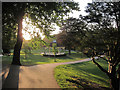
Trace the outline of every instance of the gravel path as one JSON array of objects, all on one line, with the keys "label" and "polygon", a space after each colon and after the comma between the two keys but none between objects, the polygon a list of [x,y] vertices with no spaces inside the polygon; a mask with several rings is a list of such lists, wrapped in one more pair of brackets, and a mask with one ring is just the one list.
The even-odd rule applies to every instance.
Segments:
[{"label": "gravel path", "polygon": [[57,83],[54,77],[54,68],[59,65],[70,64],[78,63],[92,60],[89,58],[90,59],[85,59],[77,61],[69,62],[59,63],[45,64],[30,66],[21,66],[11,65],[9,71],[9,73],[4,73],[7,74],[9,75],[4,75],[3,88],[60,88]]}]

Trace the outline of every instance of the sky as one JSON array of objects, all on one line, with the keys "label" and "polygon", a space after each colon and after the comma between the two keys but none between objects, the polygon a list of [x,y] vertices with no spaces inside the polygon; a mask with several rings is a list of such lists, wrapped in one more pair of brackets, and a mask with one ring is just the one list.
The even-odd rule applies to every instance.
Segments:
[{"label": "sky", "polygon": [[[85,8],[87,5],[87,3],[92,3],[92,0],[74,0],[74,1],[79,3],[79,6],[81,11],[72,11],[74,12],[69,14],[70,17],[79,18],[79,16],[80,14],[84,16],[88,13],[85,12]],[[23,36],[26,40],[30,40],[31,38],[31,37],[27,32],[26,33],[24,29],[27,25],[29,28],[30,33],[31,32],[33,32],[33,28],[31,28],[30,29],[31,25],[28,26],[27,24],[23,19]],[[58,34],[60,31],[60,26],[59,28],[56,24],[55,26],[56,30],[51,33],[51,35],[56,34]],[[40,31],[39,29],[34,27],[34,28],[37,32]],[[41,32],[40,34],[43,40],[44,37]]]},{"label": "sky", "polygon": [[[80,14],[84,16],[88,14],[85,12],[85,8],[87,5],[87,3],[92,3],[92,0],[74,0],[74,1],[79,3],[80,11],[72,11],[74,12],[69,14],[69,16],[76,18],[80,18],[79,17]],[[55,25],[56,29],[56,30],[51,33],[53,34],[58,34],[60,31],[60,27],[56,26]]]},{"label": "sky", "polygon": [[84,16],[84,15],[88,14],[85,12],[85,9],[87,5],[87,3],[92,3],[92,0],[74,0],[74,1],[79,3],[79,6],[81,11],[74,11],[73,14],[70,15],[76,18],[78,18],[80,14]]}]

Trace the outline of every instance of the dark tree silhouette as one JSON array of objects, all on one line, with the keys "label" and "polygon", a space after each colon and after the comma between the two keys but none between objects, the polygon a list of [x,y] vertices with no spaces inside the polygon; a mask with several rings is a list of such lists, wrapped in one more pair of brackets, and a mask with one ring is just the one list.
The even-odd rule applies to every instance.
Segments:
[{"label": "dark tree silhouette", "polygon": [[95,3],[89,3],[87,7],[86,12],[88,12],[88,15],[85,17],[89,24],[93,24],[94,27],[91,28],[91,33],[87,41],[87,44],[89,41],[89,47],[91,48],[92,54],[91,53],[92,57],[95,57],[93,56],[97,55],[97,51],[102,51],[106,53],[108,58],[99,57],[107,61],[108,61],[109,66],[108,71],[102,68],[102,66],[98,64],[94,58],[93,58],[93,62],[105,73],[107,74],[110,79],[111,88],[114,90],[119,90],[120,78],[116,76],[118,75],[119,77],[120,73],[118,71],[120,70],[116,68],[118,67],[116,66],[120,66],[119,64],[120,62],[120,7],[120,2],[102,3],[99,2]]}]

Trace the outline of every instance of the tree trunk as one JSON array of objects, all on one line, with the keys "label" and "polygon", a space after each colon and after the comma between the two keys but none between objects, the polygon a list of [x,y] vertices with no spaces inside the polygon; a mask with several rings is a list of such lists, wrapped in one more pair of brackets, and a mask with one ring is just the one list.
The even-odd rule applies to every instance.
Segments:
[{"label": "tree trunk", "polygon": [[69,49],[69,55],[71,55],[71,49]]},{"label": "tree trunk", "polygon": [[116,71],[116,67],[114,66],[113,65],[110,71],[111,72],[110,75],[110,85],[112,89],[113,90],[119,90],[119,81],[118,81],[116,73],[118,73]]},{"label": "tree trunk", "polygon": [[120,64],[119,64],[117,72],[118,73],[117,78],[118,82],[118,86],[119,90],[120,90]]},{"label": "tree trunk", "polygon": [[18,23],[18,30],[17,41],[14,48],[14,51],[12,64],[17,65],[21,65],[20,60],[20,52],[22,45],[23,40],[22,33],[22,25],[23,15],[19,18]]},{"label": "tree trunk", "polygon": [[103,67],[99,65],[100,64],[96,62],[94,58],[95,57],[92,57],[92,61],[99,67],[99,69],[107,74],[110,80],[110,85],[112,89],[113,90],[119,90],[119,79],[118,81],[119,77],[118,79],[117,76],[116,66],[112,66],[114,65],[112,63],[108,63],[110,64],[109,72],[103,68]]},{"label": "tree trunk", "polygon": [[117,78],[111,78],[110,81],[110,85],[112,90],[119,90],[119,84]]}]

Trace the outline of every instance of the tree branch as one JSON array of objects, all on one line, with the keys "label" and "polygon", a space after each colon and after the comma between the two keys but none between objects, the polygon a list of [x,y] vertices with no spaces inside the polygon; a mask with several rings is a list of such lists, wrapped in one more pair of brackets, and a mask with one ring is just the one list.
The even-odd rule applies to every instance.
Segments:
[{"label": "tree branch", "polygon": [[109,73],[101,66],[95,61],[94,57],[92,57],[92,61],[96,64],[101,71],[105,72],[108,76],[109,77],[110,77],[110,73]]},{"label": "tree branch", "polygon": [[108,60],[104,57],[98,56],[98,58],[104,59],[106,62],[111,62]]}]

